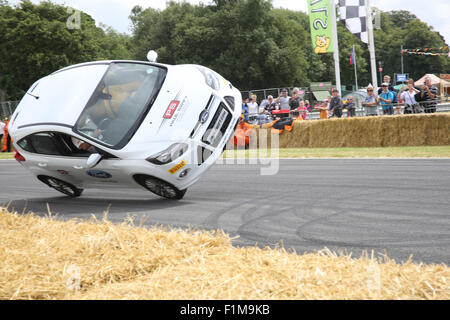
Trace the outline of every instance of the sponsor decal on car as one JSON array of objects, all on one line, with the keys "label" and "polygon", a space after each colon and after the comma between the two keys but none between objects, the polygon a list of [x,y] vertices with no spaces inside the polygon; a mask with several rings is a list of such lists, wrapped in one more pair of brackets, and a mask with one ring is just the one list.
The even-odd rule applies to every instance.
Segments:
[{"label": "sponsor decal on car", "polygon": [[181,101],[177,101],[173,100],[175,101],[171,101],[168,107],[163,116],[163,118],[167,119],[171,119],[177,109],[180,102]]},{"label": "sponsor decal on car", "polygon": [[105,171],[99,170],[90,170],[86,172],[88,173],[87,174],[92,177],[97,178],[104,179],[108,179],[112,177],[112,175]]},{"label": "sponsor decal on car", "polygon": [[178,164],[169,170],[169,173],[173,175],[174,174],[184,167],[187,163],[184,159],[183,161],[182,161]]}]

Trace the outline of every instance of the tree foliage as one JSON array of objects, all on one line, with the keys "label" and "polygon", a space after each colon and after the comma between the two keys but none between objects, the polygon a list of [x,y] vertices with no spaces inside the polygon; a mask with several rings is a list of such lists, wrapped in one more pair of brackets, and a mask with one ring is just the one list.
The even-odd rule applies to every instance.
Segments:
[{"label": "tree foliage", "polygon": [[[170,64],[199,64],[207,66],[217,71],[242,90],[290,86],[308,86],[311,82],[334,81],[334,66],[332,54],[314,55],[311,42],[309,16],[303,12],[273,8],[271,0],[213,0],[210,5],[192,5],[186,2],[169,1],[165,10],[147,9],[137,6],[131,10],[132,36],[117,33],[111,28],[104,26],[97,27],[90,16],[81,12],[81,29],[69,29],[66,24],[71,15],[67,7],[46,2],[36,5],[27,0],[14,7],[10,6],[6,0],[0,0],[0,94],[6,92],[9,99],[19,98],[28,87],[37,79],[67,65],[88,61],[106,59],[130,59],[145,60],[148,51],[152,49],[158,52],[160,62]],[[446,43],[441,35],[408,11],[381,12],[381,28],[375,31],[375,40],[377,60],[383,62],[384,74],[400,73],[400,46],[407,48],[441,47]],[[355,79],[353,66],[349,65],[349,57],[355,44],[359,84],[365,86],[371,82],[368,47],[348,31],[342,23],[338,22],[338,33],[340,56],[341,80],[343,84],[352,85]],[[427,73],[450,73],[450,61],[449,57],[413,56],[404,56],[404,71],[416,79]]]},{"label": "tree foliage", "polygon": [[103,29],[95,25],[95,21],[87,14],[80,12],[80,29],[69,29],[67,23],[74,11],[64,6],[53,4],[49,2],[43,2],[37,5],[27,0],[21,2],[17,7],[10,7],[5,1],[0,4],[0,37],[1,41],[0,52],[0,91],[5,92],[8,99],[17,99],[21,97],[31,84],[39,78],[68,65],[95,60],[125,58],[131,58],[129,51],[129,37],[117,33],[110,28]]}]

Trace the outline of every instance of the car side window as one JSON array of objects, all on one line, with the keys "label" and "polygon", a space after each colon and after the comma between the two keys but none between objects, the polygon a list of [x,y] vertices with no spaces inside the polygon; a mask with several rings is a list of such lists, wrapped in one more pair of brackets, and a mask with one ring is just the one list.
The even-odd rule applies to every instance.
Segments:
[{"label": "car side window", "polygon": [[115,158],[114,156],[83,141],[66,134],[57,132],[41,132],[33,134],[22,139],[18,143],[19,146],[26,151],[33,153],[36,153],[44,155],[48,155],[72,157],[88,157],[93,153],[100,153],[106,158]]},{"label": "car side window", "polygon": [[30,135],[29,141],[36,153],[47,155],[54,155],[59,156],[63,155],[61,151],[58,147],[55,140],[51,133],[38,133],[31,136]]}]

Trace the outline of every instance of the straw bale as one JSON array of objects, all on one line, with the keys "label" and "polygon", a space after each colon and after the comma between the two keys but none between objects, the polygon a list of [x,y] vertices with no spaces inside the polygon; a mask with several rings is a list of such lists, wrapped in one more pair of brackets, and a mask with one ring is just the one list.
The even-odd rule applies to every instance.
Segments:
[{"label": "straw bale", "polygon": [[415,264],[410,260],[401,265],[386,257],[377,258],[372,255],[366,254],[356,259],[347,254],[337,254],[326,249],[314,253],[300,254],[280,248],[233,247],[231,238],[221,231],[178,230],[155,227],[148,229],[134,226],[130,218],[117,226],[105,219],[84,221],[71,220],[64,222],[53,217],[40,217],[9,212],[2,207],[0,216],[0,299],[335,299],[450,299],[449,281],[450,268],[444,264],[436,265]]},{"label": "straw bale", "polygon": [[[290,132],[283,132],[279,138],[279,148],[303,148],[307,147],[318,148],[361,147],[387,147],[410,146],[438,146],[450,144],[450,112],[440,114],[423,114],[370,117],[360,117],[322,120],[294,121],[294,129]],[[270,137],[270,129],[265,124],[260,130],[267,130]]]}]

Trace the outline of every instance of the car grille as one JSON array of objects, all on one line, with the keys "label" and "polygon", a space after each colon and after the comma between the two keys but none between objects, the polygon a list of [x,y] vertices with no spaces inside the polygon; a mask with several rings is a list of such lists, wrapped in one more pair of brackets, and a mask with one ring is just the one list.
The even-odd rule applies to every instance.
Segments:
[{"label": "car grille", "polygon": [[214,116],[205,133],[202,137],[202,142],[209,145],[213,146],[215,149],[219,145],[220,141],[224,138],[224,135],[231,121],[232,117],[231,113],[228,110],[224,103],[220,103],[220,104]]},{"label": "car grille", "polygon": [[234,112],[235,108],[235,101],[234,97],[230,96],[226,96],[225,98],[224,96],[224,99],[228,104],[232,111],[233,110]]}]

